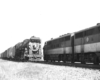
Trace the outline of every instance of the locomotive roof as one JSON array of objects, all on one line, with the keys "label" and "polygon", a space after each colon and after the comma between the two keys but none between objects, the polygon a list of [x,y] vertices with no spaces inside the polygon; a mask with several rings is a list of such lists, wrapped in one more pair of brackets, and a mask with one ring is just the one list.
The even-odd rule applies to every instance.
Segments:
[{"label": "locomotive roof", "polygon": [[38,37],[35,37],[33,36],[29,39],[33,39],[42,40]]},{"label": "locomotive roof", "polygon": [[87,28],[81,30],[71,33],[66,34],[56,38],[46,41],[47,42],[51,41],[62,38],[68,36],[72,36],[70,35],[74,34],[88,30],[93,28],[100,27],[100,23],[97,23],[97,25]]},{"label": "locomotive roof", "polygon": [[22,46],[22,42],[17,43],[16,46],[15,44],[16,48],[18,48]]},{"label": "locomotive roof", "polygon": [[39,37],[35,37],[33,35],[30,39],[30,41],[34,42],[38,42],[41,43],[41,39]]},{"label": "locomotive roof", "polygon": [[98,27],[100,27],[100,23],[97,24],[97,25],[87,28],[74,32],[74,34],[85,31],[91,29]]},{"label": "locomotive roof", "polygon": [[23,47],[24,46],[29,42],[29,39],[25,39],[22,43]]},{"label": "locomotive roof", "polygon": [[71,33],[67,33],[67,34],[62,35],[59,37],[46,41],[47,42],[52,41],[63,38],[67,36],[71,36]]}]

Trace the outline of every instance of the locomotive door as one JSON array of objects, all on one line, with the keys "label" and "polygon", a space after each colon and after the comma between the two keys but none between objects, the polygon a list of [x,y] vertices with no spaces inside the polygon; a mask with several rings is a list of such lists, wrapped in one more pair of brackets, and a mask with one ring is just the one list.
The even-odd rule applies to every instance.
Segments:
[{"label": "locomotive door", "polygon": [[74,63],[74,36],[72,34],[71,38],[71,42],[72,52],[72,57],[71,62]]},{"label": "locomotive door", "polygon": [[81,57],[81,63],[84,64],[85,64],[85,60],[84,47],[85,39],[84,34],[85,32],[82,33],[81,44],[81,54],[80,59]]}]

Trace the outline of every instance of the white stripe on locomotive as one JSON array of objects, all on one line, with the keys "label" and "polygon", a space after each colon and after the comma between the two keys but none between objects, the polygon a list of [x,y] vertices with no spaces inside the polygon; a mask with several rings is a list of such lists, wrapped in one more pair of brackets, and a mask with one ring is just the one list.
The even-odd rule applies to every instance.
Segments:
[{"label": "white stripe on locomotive", "polygon": [[65,54],[71,54],[72,52],[71,48],[72,49],[71,47],[66,47],[64,48],[59,48],[48,50],[47,54],[63,54],[65,51]]},{"label": "white stripe on locomotive", "polygon": [[[98,42],[96,43],[84,44],[84,48],[83,49],[84,49],[84,53],[93,52],[100,52],[100,42]],[[82,47],[81,45],[78,45],[74,47],[75,49],[75,53],[81,53],[82,49],[81,46]]]},{"label": "white stripe on locomotive", "polygon": [[[40,44],[35,42],[34,43],[30,42],[29,44],[29,48],[33,51],[35,51],[39,50],[39,48]],[[33,48],[34,46],[35,48],[36,49]]]}]

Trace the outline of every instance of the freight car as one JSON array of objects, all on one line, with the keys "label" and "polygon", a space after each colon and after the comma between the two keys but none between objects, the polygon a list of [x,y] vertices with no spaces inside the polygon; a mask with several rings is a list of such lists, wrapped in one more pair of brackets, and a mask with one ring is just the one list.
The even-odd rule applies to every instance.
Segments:
[{"label": "freight car", "polygon": [[7,49],[7,58],[10,59],[14,59],[15,55],[15,47],[9,47],[11,48]]},{"label": "freight car", "polygon": [[18,60],[24,60],[24,53],[23,42],[19,42],[21,43],[17,43],[15,46],[15,58],[13,59]]},{"label": "freight car", "polygon": [[5,50],[2,55],[2,52],[1,54],[1,58],[6,59],[7,59],[7,50]]},{"label": "freight car", "polygon": [[44,59],[46,61],[50,60],[51,61],[62,61],[64,62],[69,61],[73,63],[76,62],[82,62],[80,63],[85,64],[87,62],[91,62],[95,64],[99,64],[100,60],[100,24],[96,24],[98,25],[91,27],[87,29],[82,30],[80,31],[65,35],[58,37],[58,38],[47,41],[46,41],[43,49]]},{"label": "freight car", "polygon": [[21,47],[19,45],[22,43],[19,43],[14,46],[9,48],[2,53],[1,52],[1,57],[2,59],[15,60],[21,60],[21,57],[18,57],[17,54],[21,54],[22,53],[18,53],[18,49]]},{"label": "freight car", "polygon": [[41,52],[41,39],[37,37],[31,37],[30,39],[26,39],[22,42],[17,43],[15,46],[9,48],[5,51],[2,53],[1,54],[1,58],[6,59],[19,60],[32,60],[33,58],[38,59],[39,57],[39,61],[42,57]]}]

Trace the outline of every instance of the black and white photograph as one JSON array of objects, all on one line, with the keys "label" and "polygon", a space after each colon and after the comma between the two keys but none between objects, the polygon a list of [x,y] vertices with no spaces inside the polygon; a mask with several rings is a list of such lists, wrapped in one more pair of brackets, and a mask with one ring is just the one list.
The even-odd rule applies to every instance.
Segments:
[{"label": "black and white photograph", "polygon": [[0,0],[0,80],[100,80],[100,1],[98,0]]}]

